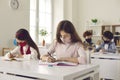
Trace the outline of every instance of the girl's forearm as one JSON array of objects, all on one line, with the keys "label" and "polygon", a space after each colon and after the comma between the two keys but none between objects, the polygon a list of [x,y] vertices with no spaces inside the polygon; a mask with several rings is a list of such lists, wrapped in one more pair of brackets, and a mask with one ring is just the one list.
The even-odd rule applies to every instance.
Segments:
[{"label": "girl's forearm", "polygon": [[64,61],[68,62],[79,63],[77,58],[69,58],[65,57],[67,58],[61,58],[57,60],[60,61]]}]

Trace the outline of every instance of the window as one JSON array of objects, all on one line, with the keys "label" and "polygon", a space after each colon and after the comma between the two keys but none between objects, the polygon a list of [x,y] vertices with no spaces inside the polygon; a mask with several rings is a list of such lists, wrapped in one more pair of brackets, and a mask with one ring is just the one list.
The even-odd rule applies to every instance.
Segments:
[{"label": "window", "polygon": [[39,33],[40,30],[43,29],[47,30],[48,33],[45,37],[46,44],[47,43],[51,43],[52,33],[51,34],[52,30],[52,7],[51,9],[52,5],[52,1],[51,3],[52,0],[31,0],[30,3],[30,34],[32,37],[34,41],[35,41],[39,44],[41,44],[41,43],[43,39],[43,38]]}]

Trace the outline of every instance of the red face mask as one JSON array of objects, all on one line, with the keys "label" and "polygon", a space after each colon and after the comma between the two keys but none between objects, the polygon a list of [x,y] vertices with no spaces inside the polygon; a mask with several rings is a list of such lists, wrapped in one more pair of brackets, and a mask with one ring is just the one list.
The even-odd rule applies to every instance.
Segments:
[{"label": "red face mask", "polygon": [[20,42],[19,45],[23,47],[24,46],[28,43],[24,42]]},{"label": "red face mask", "polygon": [[[20,47],[20,51],[22,55],[24,54],[23,47],[24,46],[28,43],[24,42],[21,42],[19,43]],[[28,49],[26,53],[27,54],[31,54],[30,47],[28,47]]]}]

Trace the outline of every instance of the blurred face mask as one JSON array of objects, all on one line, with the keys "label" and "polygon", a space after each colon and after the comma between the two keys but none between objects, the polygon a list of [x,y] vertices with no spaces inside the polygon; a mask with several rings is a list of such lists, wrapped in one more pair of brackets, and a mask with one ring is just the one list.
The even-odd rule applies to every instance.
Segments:
[{"label": "blurred face mask", "polygon": [[107,44],[111,41],[110,40],[105,38],[106,37],[102,37],[103,40],[105,44]]},{"label": "blurred face mask", "polygon": [[19,44],[20,46],[24,46],[28,43],[24,42],[20,42]]},{"label": "blurred face mask", "polygon": [[110,41],[105,41],[104,39],[104,43],[108,44]]},{"label": "blurred face mask", "polygon": [[85,40],[89,43],[91,43],[92,39],[90,38],[89,38]]}]

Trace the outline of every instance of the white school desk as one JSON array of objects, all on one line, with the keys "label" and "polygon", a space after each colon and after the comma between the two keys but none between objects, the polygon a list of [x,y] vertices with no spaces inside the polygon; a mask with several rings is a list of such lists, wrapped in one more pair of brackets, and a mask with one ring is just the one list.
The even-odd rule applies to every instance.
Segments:
[{"label": "white school desk", "polygon": [[99,80],[99,66],[97,65],[91,65],[93,64],[87,65],[71,66],[55,66],[51,67],[42,65],[39,65],[38,61],[20,61],[22,62],[14,61],[4,61],[0,59],[1,60],[0,63],[0,72],[2,72],[6,74],[9,73],[22,75],[27,76],[34,77],[42,79],[53,80],[82,80],[88,77],[93,77],[93,80]]},{"label": "white school desk", "polygon": [[91,62],[95,64],[99,64],[100,66],[100,78],[110,79],[115,80],[120,80],[120,54],[116,54],[110,53],[104,54],[98,53],[100,54],[94,53],[96,54],[92,54],[91,57],[92,58]]},{"label": "white school desk", "polygon": [[33,79],[22,77],[17,76],[13,75],[4,74],[0,74],[0,80],[40,80],[38,79]]}]

